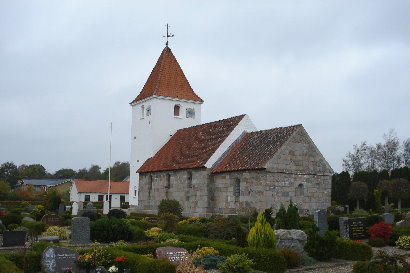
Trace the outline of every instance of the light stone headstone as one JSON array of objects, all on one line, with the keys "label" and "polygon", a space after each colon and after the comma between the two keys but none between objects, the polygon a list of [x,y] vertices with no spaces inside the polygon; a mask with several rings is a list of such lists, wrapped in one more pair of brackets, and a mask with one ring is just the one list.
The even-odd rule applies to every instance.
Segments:
[{"label": "light stone headstone", "polygon": [[156,257],[159,259],[166,259],[173,263],[173,264],[177,265],[182,261],[187,259],[189,254],[187,250],[183,248],[172,247],[166,246],[168,247],[160,247],[156,249]]},{"label": "light stone headstone", "polygon": [[84,206],[84,204],[81,200],[79,203],[78,201],[78,210],[83,210]]},{"label": "light stone headstone", "polygon": [[103,206],[103,214],[106,215],[109,213],[109,201],[104,201]]},{"label": "light stone headstone", "polygon": [[78,253],[74,250],[69,249],[55,246],[48,246],[44,251],[42,255],[42,260],[41,260],[43,272],[48,273],[63,273],[69,270],[71,270],[76,273],[83,273],[87,271],[79,267],[79,265],[77,262],[78,257]]},{"label": "light stone headstone", "polygon": [[101,266],[97,266],[95,270],[95,273],[108,273],[108,271],[104,268],[106,267]]},{"label": "light stone headstone", "polygon": [[390,213],[384,213],[380,216],[382,217],[384,222],[391,224],[395,223],[394,222],[394,214]]},{"label": "light stone headstone", "polygon": [[314,213],[314,220],[316,225],[319,229],[319,233],[322,235],[324,235],[328,230],[327,214],[327,210],[316,210]]},{"label": "light stone headstone", "polygon": [[21,219],[24,221],[34,222],[35,220],[33,218],[29,217],[25,217]]},{"label": "light stone headstone", "polygon": [[78,215],[79,206],[77,202],[74,202],[72,206],[72,215]]},{"label": "light stone headstone", "polygon": [[276,240],[276,249],[280,250],[281,249],[288,248],[293,250],[299,253],[300,254],[304,254],[304,244],[305,246],[307,240],[307,236],[305,232],[301,230],[293,229],[289,230],[281,229],[277,229],[279,230],[275,230]]},{"label": "light stone headstone", "polygon": [[339,227],[340,237],[345,238],[349,238],[349,234],[348,217],[339,217]]},{"label": "light stone headstone", "polygon": [[72,217],[71,232],[71,240],[73,244],[88,244],[91,242],[90,239],[90,219],[87,217],[74,217],[73,219]]}]

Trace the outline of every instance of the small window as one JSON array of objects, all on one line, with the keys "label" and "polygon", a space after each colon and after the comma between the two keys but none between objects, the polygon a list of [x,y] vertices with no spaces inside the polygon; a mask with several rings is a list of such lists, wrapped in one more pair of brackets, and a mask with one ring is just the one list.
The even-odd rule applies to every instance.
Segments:
[{"label": "small window", "polygon": [[125,202],[125,195],[120,195],[120,202],[123,203]]},{"label": "small window", "polygon": [[235,181],[234,194],[234,196],[239,197],[240,195],[240,180],[238,177]]},{"label": "small window", "polygon": [[148,188],[150,192],[152,189],[153,178],[151,174],[148,179]]},{"label": "small window", "polygon": [[180,114],[180,105],[175,105],[174,108],[174,116],[178,116],[179,118]]},{"label": "small window", "polygon": [[150,116],[151,114],[151,106],[147,106],[146,111],[146,116]]},{"label": "small window", "polygon": [[144,110],[145,112],[145,107],[143,104],[141,107],[141,118],[144,118],[144,113],[145,115]]},{"label": "small window", "polygon": [[137,187],[134,187],[134,197],[138,196],[137,195]]},{"label": "small window", "polygon": [[295,196],[304,196],[304,186],[303,184],[299,184],[295,190]]},{"label": "small window", "polygon": [[192,172],[188,172],[187,181],[187,186],[188,188],[192,188]]},{"label": "small window", "polygon": [[90,201],[90,195],[85,195],[85,197],[84,201]]},{"label": "small window", "polygon": [[104,195],[98,195],[98,202],[103,202],[104,200]]},{"label": "small window", "polygon": [[168,189],[170,188],[170,181],[171,175],[170,174],[166,174],[166,183],[165,188]]}]

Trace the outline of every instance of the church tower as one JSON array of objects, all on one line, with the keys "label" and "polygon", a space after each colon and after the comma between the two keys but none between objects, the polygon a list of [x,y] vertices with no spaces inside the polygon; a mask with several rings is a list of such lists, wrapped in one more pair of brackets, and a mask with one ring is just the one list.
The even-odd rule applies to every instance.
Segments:
[{"label": "church tower", "polygon": [[185,76],[170,48],[167,45],[163,50],[157,62],[144,86],[139,94],[130,104],[132,108],[131,143],[130,172],[130,180],[129,201],[130,205],[138,205],[138,192],[139,176],[136,172],[146,160],[154,155],[170,138],[177,130],[188,127],[201,124],[201,105],[203,101],[193,90]]}]

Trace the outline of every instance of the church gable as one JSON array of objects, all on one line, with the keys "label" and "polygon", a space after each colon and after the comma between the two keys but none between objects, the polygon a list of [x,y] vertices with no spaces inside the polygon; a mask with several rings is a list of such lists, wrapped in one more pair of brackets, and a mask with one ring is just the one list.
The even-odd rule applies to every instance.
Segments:
[{"label": "church gable", "polygon": [[275,172],[279,172],[299,174],[319,174],[332,175],[333,170],[320,152],[301,124],[298,129],[294,133],[269,161],[265,166],[268,170]]}]

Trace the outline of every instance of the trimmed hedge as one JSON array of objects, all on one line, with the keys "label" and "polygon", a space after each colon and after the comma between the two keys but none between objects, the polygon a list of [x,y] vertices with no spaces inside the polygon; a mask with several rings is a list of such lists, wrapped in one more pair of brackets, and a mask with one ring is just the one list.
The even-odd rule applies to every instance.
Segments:
[{"label": "trimmed hedge", "polygon": [[47,224],[43,222],[37,222],[27,221],[23,220],[21,226],[26,227],[29,231],[30,232],[35,233],[33,234],[39,235],[46,230]]},{"label": "trimmed hedge", "polygon": [[205,237],[206,231],[206,225],[201,223],[194,223],[190,224],[182,224],[184,225],[178,224],[176,229],[176,233],[179,234],[191,235],[201,237]]},{"label": "trimmed hedge", "polygon": [[1,256],[2,256],[6,259],[12,262],[21,270],[25,273],[41,272],[41,260],[42,252],[30,251],[24,254],[22,253],[4,253],[0,255]]},{"label": "trimmed hedge", "polygon": [[151,228],[156,226],[155,224],[141,220],[140,220],[131,219],[127,221],[133,226],[139,227],[139,228],[143,230],[147,230]]},{"label": "trimmed hedge", "polygon": [[367,244],[365,243],[357,242],[346,239],[339,238],[336,240],[336,244],[335,257],[347,260],[358,261],[366,261],[371,259],[372,255],[372,251],[371,247]]}]

